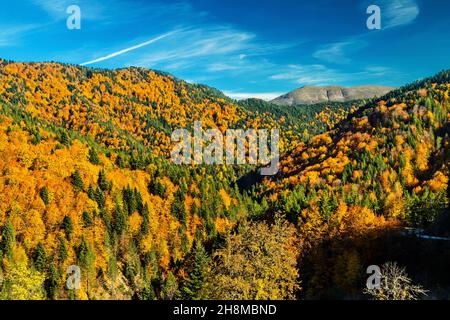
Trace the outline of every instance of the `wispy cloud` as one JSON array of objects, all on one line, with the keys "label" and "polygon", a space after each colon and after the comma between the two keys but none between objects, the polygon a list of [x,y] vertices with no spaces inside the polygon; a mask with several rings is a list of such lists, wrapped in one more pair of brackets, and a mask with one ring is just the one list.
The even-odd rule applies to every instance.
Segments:
[{"label": "wispy cloud", "polygon": [[166,42],[164,46],[156,49],[144,54],[136,63],[140,66],[150,67],[164,63],[175,62],[179,63],[183,60],[187,59],[223,56],[250,49],[252,46],[251,40],[255,37],[250,33],[238,30],[225,26],[205,26],[201,28],[190,28],[178,33],[172,38],[170,42]]},{"label": "wispy cloud", "polygon": [[324,65],[318,64],[311,65],[290,65],[285,68],[282,73],[278,73],[269,77],[273,80],[290,80],[298,84],[306,85],[311,84],[328,84],[342,81],[343,79],[342,75],[340,75],[333,69],[328,68]]},{"label": "wispy cloud", "polygon": [[[204,24],[200,27],[193,26],[185,29],[166,40],[130,59],[125,65],[129,65],[166,70],[176,74],[180,72],[188,72],[203,70],[203,77],[207,76],[209,79],[239,76],[246,74],[262,74],[265,78],[267,74],[267,68],[273,65],[268,61],[270,56],[299,45],[301,42],[289,43],[268,43],[261,39],[253,33],[241,30],[229,25]],[[190,73],[187,77],[195,77]]]},{"label": "wispy cloud", "polygon": [[382,20],[383,28],[388,29],[401,26],[410,24],[415,21],[421,11],[417,3],[413,0],[383,0],[381,4],[382,12]]},{"label": "wispy cloud", "polygon": [[[344,64],[348,64],[353,61],[350,56],[354,53],[368,46],[370,42],[369,40],[372,35],[377,33],[373,31],[368,31],[359,35],[350,36],[343,40],[323,45],[322,45],[313,53],[313,57],[317,59],[331,63]],[[420,9],[417,3],[413,0],[379,0],[378,3],[381,9],[381,15],[382,27],[381,31],[383,31],[410,24],[416,20],[420,12]],[[373,1],[365,2],[366,7]]]},{"label": "wispy cloud", "polygon": [[211,72],[220,72],[224,71],[237,70],[241,68],[238,65],[225,63],[219,62],[215,63],[213,63],[207,66],[207,70]]},{"label": "wispy cloud", "polygon": [[311,65],[290,65],[285,68],[282,73],[273,74],[270,78],[273,80],[289,80],[298,85],[321,85],[340,84],[348,82],[369,81],[376,81],[376,80],[386,76],[395,74],[395,72],[387,67],[379,66],[370,66],[354,72],[348,72],[337,69],[330,68],[321,64],[315,64]]},{"label": "wispy cloud", "polygon": [[71,4],[70,1],[66,0],[32,0],[33,3],[40,8],[46,12],[50,15],[54,17],[60,16],[64,15],[67,7]]},{"label": "wispy cloud", "polygon": [[137,45],[120,50],[99,58],[82,63],[79,65],[88,65],[107,60],[126,53],[146,46],[168,37],[176,33],[178,31],[173,31],[161,35],[144,42]]},{"label": "wispy cloud", "polygon": [[349,52],[354,52],[368,45],[363,41],[355,39],[349,39],[349,40],[328,44],[321,47],[313,53],[313,57],[327,62],[334,63],[346,64],[351,62],[351,59],[347,56]]},{"label": "wispy cloud", "polygon": [[28,32],[37,28],[37,26],[36,25],[32,25],[10,26],[1,26],[0,24],[0,47],[12,46],[17,44],[18,41]]},{"label": "wispy cloud", "polygon": [[252,93],[236,92],[224,91],[224,94],[234,99],[238,100],[252,98],[256,98],[268,101],[272,100],[284,94],[286,92],[272,92],[256,93]]},{"label": "wispy cloud", "polygon": [[[31,0],[34,5],[38,7],[42,10],[46,12],[54,21],[62,20],[67,18],[67,14],[66,9],[71,5],[77,5],[81,8],[82,19],[90,20],[94,20],[103,19],[104,15],[105,7],[101,3],[96,1],[80,0],[76,1],[70,0]],[[111,0],[108,2],[108,6],[115,6],[114,0]]]}]

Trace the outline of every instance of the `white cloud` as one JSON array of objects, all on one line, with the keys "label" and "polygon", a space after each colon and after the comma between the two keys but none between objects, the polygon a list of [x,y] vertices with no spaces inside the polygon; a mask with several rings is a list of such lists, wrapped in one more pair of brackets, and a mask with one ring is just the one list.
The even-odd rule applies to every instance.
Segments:
[{"label": "white cloud", "polygon": [[360,71],[351,72],[347,72],[336,69],[330,68],[324,65],[318,64],[311,65],[290,65],[284,68],[283,72],[272,75],[269,79],[276,80],[290,80],[298,85],[324,85],[341,84],[346,82],[371,81],[376,81],[377,79],[385,77],[389,75],[393,75],[395,72],[388,68],[381,66],[372,66],[364,68]]},{"label": "white cloud", "polygon": [[416,20],[420,12],[418,4],[413,0],[384,0],[381,5],[382,29],[387,29],[410,24],[411,23]]},{"label": "white cloud", "polygon": [[[96,20],[104,18],[104,12],[107,6],[102,6],[101,2],[84,0],[72,1],[74,0],[31,0],[36,6],[40,8],[47,13],[50,17],[56,21],[65,19],[69,16],[66,11],[70,5],[76,5],[80,7],[82,19],[91,20]],[[116,4],[109,1],[108,6],[112,7]]]},{"label": "white cloud", "polygon": [[35,25],[22,25],[20,26],[12,26],[6,27],[4,26],[0,26],[0,47],[12,46],[17,44],[17,43],[26,33],[36,29],[39,26]]},{"label": "white cloud", "polygon": [[356,51],[366,46],[366,43],[360,40],[350,39],[350,40],[333,43],[323,46],[319,49],[313,53],[313,57],[322,60],[332,63],[347,64],[351,62],[351,59],[347,57],[348,53]]},{"label": "white cloud", "polygon": [[117,51],[115,52],[99,58],[82,63],[79,65],[87,65],[92,64],[106,60],[110,59],[112,58],[123,54],[143,47],[149,45],[176,33],[178,31],[174,31],[172,32],[166,33],[156,37],[147,41],[131,47]]},{"label": "white cloud", "polygon": [[291,80],[303,85],[314,84],[326,84],[330,83],[339,82],[343,80],[341,75],[338,74],[335,70],[327,68],[326,66],[318,64],[311,65],[290,65],[281,73],[275,74],[270,77],[270,79],[277,80]]},{"label": "white cloud", "polygon": [[272,100],[284,94],[284,92],[275,92],[255,93],[234,92],[228,91],[224,91],[224,94],[234,99],[238,100],[252,98],[256,98],[268,101]]},{"label": "white cloud", "polygon": [[[377,33],[370,30],[370,32],[349,37],[345,40],[339,41],[321,46],[313,53],[313,57],[330,63],[344,64],[348,64],[352,62],[352,59],[348,56],[368,46],[370,36]],[[379,0],[379,4],[381,8],[381,15],[382,27],[381,31],[409,24],[416,20],[420,12],[419,6],[417,4],[414,0]],[[367,4],[372,2],[366,2]]]},{"label": "white cloud", "polygon": [[[268,56],[300,44],[299,43],[279,44],[265,43],[254,34],[226,25],[205,24],[200,27],[193,27],[186,29],[148,49],[129,59],[127,64],[136,66],[170,71],[172,73],[176,74],[182,71],[185,73],[203,71],[203,77],[207,77],[210,81],[214,79],[235,76],[241,76],[246,74],[259,75],[260,79],[267,79],[270,69],[277,66],[268,60]],[[198,77],[191,73],[186,76],[191,77],[198,81]]]},{"label": "white cloud", "polygon": [[218,72],[234,70],[238,70],[239,68],[239,66],[225,63],[219,62],[217,63],[213,63],[209,65],[208,64],[207,70],[211,72]]},{"label": "white cloud", "polygon": [[66,0],[32,0],[32,2],[50,15],[53,16],[64,15],[67,7],[74,3],[70,3],[70,1]]},{"label": "white cloud", "polygon": [[214,57],[222,56],[240,52],[251,49],[253,45],[251,41],[254,37],[253,34],[241,31],[225,26],[210,26],[201,28],[193,28],[178,32],[176,36],[171,38],[171,42],[166,42],[164,46],[147,53],[143,55],[136,63],[137,66],[150,67],[164,63],[171,63],[175,62],[180,63],[181,60],[197,58]]}]

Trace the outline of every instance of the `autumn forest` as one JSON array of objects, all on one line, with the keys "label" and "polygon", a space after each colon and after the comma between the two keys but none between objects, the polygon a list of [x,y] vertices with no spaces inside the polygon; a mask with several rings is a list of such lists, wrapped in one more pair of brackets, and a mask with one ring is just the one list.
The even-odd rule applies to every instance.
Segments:
[{"label": "autumn forest", "polygon": [[[136,299],[140,300],[257,299],[407,299],[450,298],[450,208],[450,71],[444,71],[428,78],[403,86],[377,98],[286,107],[257,99],[235,100],[208,86],[188,83],[169,74],[144,68],[98,69],[58,63],[21,63],[0,59],[0,299]],[[204,129],[280,129],[280,161],[278,174],[271,176],[260,176],[256,165],[176,165],[170,160],[171,133],[178,128],[192,129],[195,121],[202,121]],[[404,285],[398,293],[388,285],[373,289],[367,288],[367,268],[374,265],[381,266],[382,279],[400,275]]]}]

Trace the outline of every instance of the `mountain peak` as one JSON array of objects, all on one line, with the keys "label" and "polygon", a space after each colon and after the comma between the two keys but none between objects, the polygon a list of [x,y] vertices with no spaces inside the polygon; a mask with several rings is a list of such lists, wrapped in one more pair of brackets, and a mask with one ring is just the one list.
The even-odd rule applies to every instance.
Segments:
[{"label": "mountain peak", "polygon": [[336,85],[327,86],[305,85],[273,100],[271,102],[278,105],[288,105],[311,104],[326,102],[342,102],[360,99],[372,98],[381,96],[391,91],[396,88],[376,85],[364,85],[349,87],[338,86]]}]

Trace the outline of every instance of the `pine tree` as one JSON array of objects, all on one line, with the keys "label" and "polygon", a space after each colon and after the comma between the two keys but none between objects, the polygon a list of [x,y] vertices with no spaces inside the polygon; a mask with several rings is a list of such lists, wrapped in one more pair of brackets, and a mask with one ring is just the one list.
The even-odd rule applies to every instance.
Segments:
[{"label": "pine tree", "polygon": [[47,278],[44,283],[44,287],[47,294],[47,298],[53,301],[56,297],[56,295],[58,287],[59,279],[59,275],[57,270],[52,262],[49,267],[47,275]]},{"label": "pine tree", "polygon": [[94,193],[94,197],[96,202],[97,202],[99,209],[103,209],[105,205],[105,196],[102,191],[101,191],[99,187],[97,187]]},{"label": "pine tree", "polygon": [[126,218],[121,207],[117,204],[116,205],[114,212],[114,229],[117,235],[121,235],[125,229],[126,227]]},{"label": "pine tree", "polygon": [[144,287],[139,294],[139,299],[142,300],[155,300],[156,298],[156,296],[155,292],[151,283],[150,283]]},{"label": "pine tree", "polygon": [[84,191],[84,184],[80,173],[77,169],[71,176],[71,180],[72,184],[74,187],[76,191]]},{"label": "pine tree", "polygon": [[36,248],[33,257],[33,261],[35,269],[40,272],[44,272],[47,266],[47,258],[46,254],[45,249],[41,242],[39,242]]},{"label": "pine tree", "polygon": [[49,203],[49,195],[47,187],[44,186],[40,191],[40,196],[45,205],[48,205]]},{"label": "pine tree", "polygon": [[70,139],[67,133],[65,132],[66,131],[62,132],[59,140],[61,144],[66,145],[64,146],[69,146],[70,144]]},{"label": "pine tree", "polygon": [[324,220],[324,221],[328,221],[334,211],[337,207],[338,206],[333,203],[333,198],[330,198],[328,192],[324,192],[319,202],[321,215]]},{"label": "pine tree", "polygon": [[196,300],[201,298],[200,292],[203,287],[205,278],[207,271],[209,260],[209,258],[203,246],[198,242],[195,247],[188,266],[188,279],[184,283],[181,290],[182,298],[189,300]]},{"label": "pine tree", "polygon": [[187,216],[185,205],[185,194],[180,190],[182,189],[178,189],[174,196],[174,202],[173,202],[171,210],[174,217],[175,217],[184,225],[186,224],[186,220]]},{"label": "pine tree", "polygon": [[58,253],[58,257],[61,262],[65,261],[68,257],[68,252],[66,244],[64,238],[60,236],[58,239],[59,243]]},{"label": "pine tree", "polygon": [[123,197],[123,201],[125,205],[128,215],[130,215],[135,211],[137,210],[137,203],[136,199],[135,194],[131,188],[130,187],[126,187],[128,188],[123,189],[122,193]]},{"label": "pine tree", "polygon": [[141,194],[136,187],[135,189],[134,187],[133,196],[135,203],[135,208],[138,212],[142,214],[144,206],[143,203],[142,195]]},{"label": "pine tree", "polygon": [[150,182],[149,187],[149,191],[154,194],[162,198],[165,198],[167,189],[165,185],[160,182],[159,179],[155,178]]},{"label": "pine tree", "polygon": [[95,192],[92,186],[93,185],[89,185],[87,193],[89,198],[92,200],[96,200],[95,196]]},{"label": "pine tree", "polygon": [[149,211],[148,206],[149,205],[145,204],[142,212],[142,216],[143,218],[141,226],[140,234],[143,236],[148,234],[149,230]]},{"label": "pine tree", "polygon": [[145,168],[145,163],[144,163],[142,155],[138,153],[136,155],[133,153],[130,160],[130,166],[132,170],[146,169]]},{"label": "pine tree", "polygon": [[100,171],[98,177],[98,187],[103,191],[107,191],[109,186],[108,180],[107,179],[106,174],[103,169],[101,170]]},{"label": "pine tree", "polygon": [[91,227],[93,223],[91,215],[90,216],[89,212],[85,211],[84,210],[82,218],[83,216],[84,227],[86,228]]},{"label": "pine tree", "polygon": [[62,223],[62,227],[65,233],[67,239],[70,241],[73,230],[73,224],[72,220],[69,216],[65,216]]},{"label": "pine tree", "polygon": [[178,285],[177,280],[173,273],[169,271],[167,275],[161,291],[161,298],[165,300],[171,300],[175,298],[178,292]]},{"label": "pine tree", "polygon": [[89,160],[92,164],[97,165],[101,164],[100,163],[100,160],[97,151],[93,148],[92,147],[89,151]]},{"label": "pine tree", "polygon": [[125,164],[126,165],[124,160],[122,156],[119,153],[116,158],[115,163],[118,167],[122,169],[125,168]]},{"label": "pine tree", "polygon": [[91,247],[83,235],[80,245],[76,249],[76,253],[79,265],[84,271],[86,283],[86,289],[89,296],[89,283],[92,279],[93,274],[95,270],[94,265],[95,256],[93,251]]},{"label": "pine tree", "polygon": [[14,229],[12,224],[9,220],[4,227],[3,227],[1,240],[0,243],[0,258],[5,257],[9,259],[12,259],[13,251],[13,247],[15,240],[15,234]]},{"label": "pine tree", "polygon": [[77,249],[77,257],[80,263],[83,267],[87,266],[89,257],[89,246],[84,236],[83,236],[82,240],[78,248]]}]

